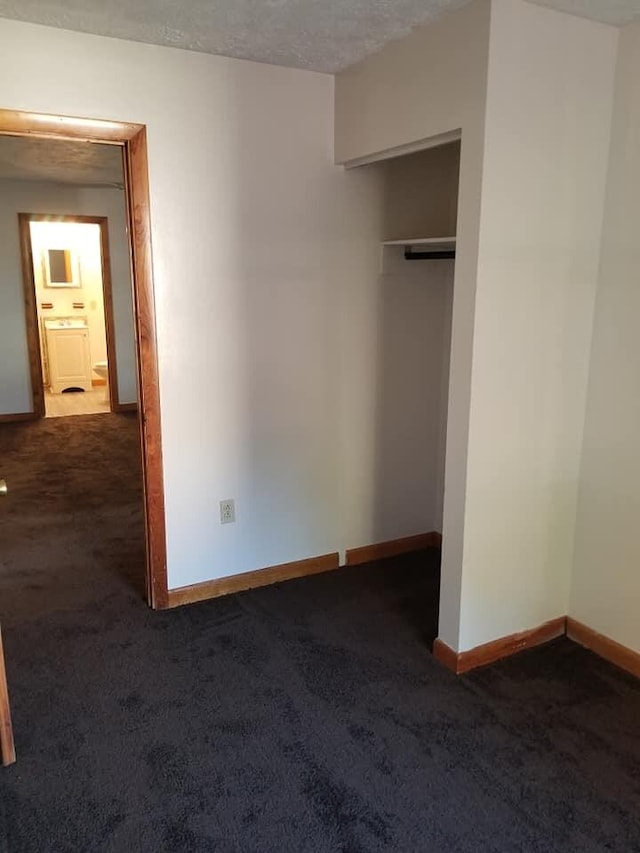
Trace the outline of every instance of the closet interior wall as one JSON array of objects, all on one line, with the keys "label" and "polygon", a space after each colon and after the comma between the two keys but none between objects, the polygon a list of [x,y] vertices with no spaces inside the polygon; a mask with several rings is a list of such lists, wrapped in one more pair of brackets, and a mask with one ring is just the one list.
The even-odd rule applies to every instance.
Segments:
[{"label": "closet interior wall", "polygon": [[377,283],[378,320],[376,442],[376,499],[374,526],[378,541],[434,531],[442,532],[449,365],[455,260],[406,260],[404,246],[383,246],[383,241],[431,237],[455,237],[456,231],[460,143],[456,142],[362,167],[379,171],[383,189],[383,204],[380,271]]}]

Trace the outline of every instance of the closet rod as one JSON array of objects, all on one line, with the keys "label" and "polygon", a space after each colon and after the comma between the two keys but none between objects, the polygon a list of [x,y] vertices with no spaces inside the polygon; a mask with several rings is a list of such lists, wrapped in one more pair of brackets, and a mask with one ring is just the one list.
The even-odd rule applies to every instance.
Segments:
[{"label": "closet rod", "polygon": [[406,260],[442,260],[455,259],[456,255],[455,250],[439,251],[414,251],[409,247],[405,247],[404,256]]}]

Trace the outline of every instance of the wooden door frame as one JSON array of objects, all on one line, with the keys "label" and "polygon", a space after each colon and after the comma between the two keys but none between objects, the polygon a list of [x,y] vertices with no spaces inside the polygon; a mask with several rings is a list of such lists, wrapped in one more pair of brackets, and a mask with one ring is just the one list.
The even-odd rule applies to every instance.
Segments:
[{"label": "wooden door frame", "polygon": [[102,216],[26,213],[18,213],[23,275],[27,339],[30,367],[34,419],[44,416],[46,408],[44,398],[43,375],[41,359],[41,341],[42,337],[37,308],[37,293],[34,273],[35,269],[30,228],[30,222],[47,222],[98,225],[100,232],[101,274],[108,372],[108,391],[111,412],[120,412],[134,410],[138,404],[122,404],[119,399],[113,306],[112,285],[109,246],[108,217]]},{"label": "wooden door frame", "polygon": [[8,691],[3,647],[2,634],[0,628],[0,764],[6,766],[14,763],[16,758]]},{"label": "wooden door frame", "polygon": [[166,540],[159,390],[151,242],[146,126],[141,124],[62,116],[0,109],[0,135],[58,139],[117,145],[122,148],[125,177],[125,187],[130,238],[139,397],[139,407],[144,493],[146,551],[146,585],[148,604],[156,610],[168,607],[168,591],[166,561]]}]

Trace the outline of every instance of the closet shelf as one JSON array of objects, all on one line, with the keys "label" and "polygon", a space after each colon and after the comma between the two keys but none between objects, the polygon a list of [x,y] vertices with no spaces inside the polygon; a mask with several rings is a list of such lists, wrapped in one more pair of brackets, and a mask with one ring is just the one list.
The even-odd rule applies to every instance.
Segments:
[{"label": "closet shelf", "polygon": [[[456,242],[456,237],[424,237],[422,238],[410,238],[395,240],[388,240],[383,242],[383,246],[404,246],[404,255],[406,260],[442,260],[455,258]],[[413,247],[421,247],[416,251]]]}]

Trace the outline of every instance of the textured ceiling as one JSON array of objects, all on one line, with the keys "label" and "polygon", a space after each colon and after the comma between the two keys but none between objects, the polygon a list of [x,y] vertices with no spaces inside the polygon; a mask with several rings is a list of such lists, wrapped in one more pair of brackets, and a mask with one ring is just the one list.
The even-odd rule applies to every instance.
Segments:
[{"label": "textured ceiling", "polygon": [[[332,73],[342,69],[377,51],[387,42],[405,36],[413,27],[430,22],[445,12],[465,5],[470,0],[107,0],[0,0],[0,16],[74,30],[192,50]],[[539,4],[617,25],[640,18],[640,0],[534,0]]]},{"label": "textured ceiling", "polygon": [[123,182],[122,151],[118,146],[22,137],[0,136],[0,179],[7,179],[27,181],[43,181],[78,185],[105,186],[122,186]]}]

